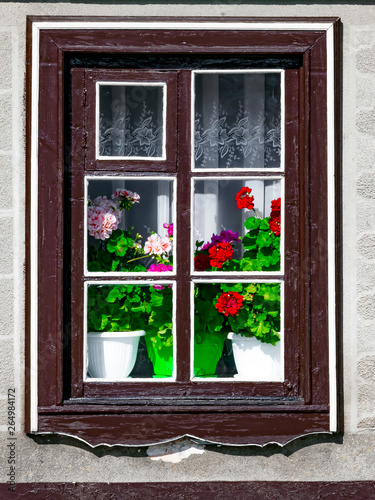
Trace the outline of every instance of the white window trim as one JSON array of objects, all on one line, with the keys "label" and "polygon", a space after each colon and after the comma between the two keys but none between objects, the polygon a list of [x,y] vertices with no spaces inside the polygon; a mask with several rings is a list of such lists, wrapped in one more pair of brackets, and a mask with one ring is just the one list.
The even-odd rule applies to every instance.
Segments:
[{"label": "white window trim", "polygon": [[336,369],[336,319],[335,276],[335,162],[334,133],[335,120],[334,113],[335,92],[334,71],[335,64],[334,43],[334,26],[332,22],[302,22],[297,20],[282,22],[211,22],[207,21],[199,22],[169,22],[77,21],[48,21],[34,22],[32,28],[32,54],[31,77],[32,84],[31,97],[31,175],[30,189],[31,195],[30,218],[30,289],[31,293],[30,314],[30,432],[38,432],[38,279],[38,125],[39,87],[39,43],[41,30],[84,29],[97,30],[121,29],[154,30],[241,30],[245,31],[264,30],[298,30],[302,31],[321,30],[326,32],[327,66],[327,148],[328,208],[327,212],[328,222],[328,283],[329,361],[330,426],[330,432],[335,432],[337,428],[337,392]]}]

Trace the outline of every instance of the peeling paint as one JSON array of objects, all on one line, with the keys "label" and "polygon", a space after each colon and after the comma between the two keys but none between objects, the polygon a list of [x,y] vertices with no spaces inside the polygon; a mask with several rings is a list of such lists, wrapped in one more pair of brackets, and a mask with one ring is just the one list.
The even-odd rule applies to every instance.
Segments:
[{"label": "peeling paint", "polygon": [[194,454],[203,454],[205,450],[205,446],[198,444],[192,442],[188,440],[184,440],[173,443],[152,446],[147,449],[147,455],[153,460],[162,460],[163,462],[178,463],[185,459]]}]

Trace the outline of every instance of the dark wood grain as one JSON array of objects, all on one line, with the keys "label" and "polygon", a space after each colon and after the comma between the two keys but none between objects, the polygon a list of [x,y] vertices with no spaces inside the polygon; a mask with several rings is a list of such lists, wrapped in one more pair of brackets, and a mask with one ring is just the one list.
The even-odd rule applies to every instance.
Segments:
[{"label": "dark wood grain", "polygon": [[299,104],[299,70],[286,70],[285,75],[285,186],[284,242],[285,248],[283,257],[285,269],[284,288],[285,295],[284,300],[285,368],[285,389],[291,397],[301,393],[299,371],[303,354],[300,344],[300,339],[303,334],[301,330],[301,324],[303,317],[303,313],[300,309],[299,304],[301,290],[303,286],[300,280],[300,266],[301,252],[299,246],[300,238],[305,236],[300,234],[301,229],[300,221],[303,213],[299,209],[299,205],[301,182],[299,168],[300,155],[303,149],[299,140],[299,126],[301,110]]},{"label": "dark wood grain", "polygon": [[[242,397],[246,398],[257,397],[283,397],[289,394],[283,382],[256,382],[250,383],[235,381],[228,379],[222,382],[205,381],[205,379],[189,381],[189,376],[181,376],[182,381],[173,382],[153,383],[151,381],[141,382],[129,381],[122,383],[105,383],[89,382],[85,384],[85,395],[89,397],[122,397],[125,393],[127,397],[135,397],[141,393],[144,398],[167,397],[177,398],[190,397],[205,397],[209,398],[222,397],[228,397],[228,402],[231,397]],[[190,366],[186,361],[189,353],[181,351],[180,358],[187,371]],[[188,337],[186,343],[181,342],[182,346],[188,343],[190,349],[190,338]],[[187,326],[184,332],[188,330]],[[181,340],[178,337],[177,342]]]},{"label": "dark wood grain", "polygon": [[38,395],[40,404],[46,404],[62,402],[61,385],[61,365],[62,333],[63,329],[62,320],[62,267],[63,181],[63,125],[62,72],[62,52],[47,38],[41,33],[41,43],[40,62],[41,66],[39,94],[40,102],[49,104],[40,107],[39,118],[39,146],[38,157],[39,167],[38,244],[38,270],[39,278],[38,291],[39,315],[38,322],[40,335],[38,343],[40,355],[38,359],[39,373]]},{"label": "dark wood grain", "polygon": [[145,415],[134,413],[123,415],[104,414],[88,415],[77,414],[65,415],[40,415],[39,422],[39,431],[61,433],[76,436],[94,446],[101,444],[111,444],[146,445],[174,439],[187,435],[217,443],[237,445],[250,444],[257,444],[261,445],[272,442],[283,444],[301,435],[324,431],[329,432],[329,413],[271,413],[265,412],[251,413],[221,412],[210,414],[201,413],[195,414],[190,413],[180,414],[169,411],[166,413]]},{"label": "dark wood grain", "polygon": [[313,132],[310,139],[310,188],[311,233],[311,283],[310,287],[311,299],[311,354],[312,372],[314,376],[312,380],[312,402],[329,403],[329,386],[327,382],[328,350],[328,285],[322,286],[327,281],[328,273],[328,209],[327,186],[327,147],[326,143],[327,131],[327,125],[326,120],[322,120],[321,115],[326,116],[327,109],[326,72],[326,37],[321,37],[315,44],[311,51],[310,68],[311,75],[310,79],[311,105],[310,128]]},{"label": "dark wood grain", "polygon": [[179,76],[178,141],[178,165],[177,188],[177,201],[178,205],[177,216],[178,241],[177,252],[177,319],[176,324],[177,340],[177,380],[187,382],[190,378],[190,339],[193,334],[190,330],[191,320],[191,297],[190,256],[192,251],[190,242],[191,222],[191,203],[190,196],[191,174],[190,170],[191,160],[191,110],[190,103],[191,71],[180,71]]},{"label": "dark wood grain", "polygon": [[305,145],[304,149],[300,152],[299,165],[299,175],[301,180],[299,200],[299,210],[301,215],[299,231],[301,232],[299,240],[300,248],[300,260],[299,265],[300,269],[299,292],[300,299],[299,303],[299,307],[301,314],[300,331],[301,353],[302,353],[300,370],[301,380],[301,389],[305,398],[306,404],[311,404],[311,380],[312,376],[311,371],[311,330],[310,326],[311,304],[310,290],[311,272],[311,250],[310,248],[311,240],[309,228],[310,224],[310,198],[309,194],[310,176],[310,139],[311,129],[310,118],[311,114],[310,103],[310,50],[304,54],[303,66],[300,70],[300,79],[299,100],[301,112],[299,122],[299,142]]},{"label": "dark wood grain", "polygon": [[10,496],[15,499],[24,499],[26,495],[43,500],[47,500],[64,497],[74,499],[105,498],[112,496],[118,500],[133,498],[151,498],[155,500],[164,500],[170,498],[188,498],[192,500],[208,499],[225,500],[229,498],[258,500],[271,499],[291,499],[296,500],[317,499],[356,498],[356,500],[367,500],[375,497],[375,481],[315,481],[311,482],[301,481],[216,481],[204,482],[200,481],[168,482],[163,482],[159,482],[89,483],[51,483],[17,483],[16,490],[9,493],[8,485],[0,484],[0,492],[3,498]]},{"label": "dark wood grain", "polygon": [[70,264],[71,270],[69,283],[72,296],[65,298],[71,301],[71,320],[70,324],[71,342],[71,379],[70,384],[72,397],[81,397],[83,393],[83,361],[84,357],[83,348],[84,308],[83,302],[84,290],[84,255],[85,249],[83,244],[84,238],[84,175],[86,155],[86,139],[87,135],[85,115],[86,89],[85,69],[72,69],[72,85],[71,109],[72,120],[71,155],[68,180],[70,187],[70,198],[66,201],[70,214],[70,220],[66,222],[70,227],[71,246],[67,251],[70,255]]},{"label": "dark wood grain", "polygon": [[[85,87],[86,97],[85,112],[87,115],[86,126],[87,148],[85,169],[89,171],[96,170],[104,170],[108,172],[114,172],[118,171],[122,173],[135,172],[160,172],[164,173],[169,172],[176,172],[177,168],[176,163],[177,135],[176,137],[177,123],[177,71],[125,70],[93,70],[87,69],[85,72]],[[166,128],[164,132],[166,139],[166,159],[162,160],[158,160],[151,158],[148,160],[138,160],[135,158],[129,158],[125,160],[116,160],[109,157],[104,160],[96,159],[95,150],[96,125],[95,114],[96,105],[95,100],[96,96],[95,85],[97,81],[104,81],[102,80],[114,82],[120,81],[127,82],[144,82],[146,86],[148,82],[159,82],[167,84],[166,107]]]},{"label": "dark wood grain", "polygon": [[230,54],[234,53],[249,54],[290,54],[302,54],[312,46],[316,39],[324,35],[324,31],[315,30],[309,31],[289,31],[275,30],[253,31],[231,31],[229,36],[227,31],[214,30],[210,31],[204,30],[199,31],[189,30],[135,30],[131,29],[123,30],[116,29],[110,30],[78,30],[45,30],[44,33],[65,52],[75,51],[73,52],[124,53],[143,53],[151,52],[156,54],[173,53]]}]

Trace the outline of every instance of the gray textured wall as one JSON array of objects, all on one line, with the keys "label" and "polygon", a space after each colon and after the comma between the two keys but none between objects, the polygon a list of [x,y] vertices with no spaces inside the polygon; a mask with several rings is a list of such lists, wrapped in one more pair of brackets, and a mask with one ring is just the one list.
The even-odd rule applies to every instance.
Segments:
[{"label": "gray textured wall", "polygon": [[[0,3],[0,13],[0,305],[0,482],[6,482],[7,464],[6,392],[9,387],[17,388],[17,482],[88,481],[112,481],[301,480],[362,480],[375,478],[375,251],[375,218],[372,211],[375,195],[375,5],[325,2],[319,4],[255,2],[228,1],[217,4],[158,3],[117,5],[66,3]],[[345,432],[342,440],[319,436],[306,438],[280,449],[274,445],[264,449],[216,447],[210,446],[176,464],[152,460],[145,449],[116,449],[109,453],[102,449],[95,453],[85,446],[61,439],[41,444],[25,436],[23,431],[24,349],[24,308],[25,116],[25,15],[54,15],[191,16],[340,16],[343,23],[343,118],[342,141],[343,237],[343,306],[344,410]],[[148,450],[149,454],[158,450]]]}]

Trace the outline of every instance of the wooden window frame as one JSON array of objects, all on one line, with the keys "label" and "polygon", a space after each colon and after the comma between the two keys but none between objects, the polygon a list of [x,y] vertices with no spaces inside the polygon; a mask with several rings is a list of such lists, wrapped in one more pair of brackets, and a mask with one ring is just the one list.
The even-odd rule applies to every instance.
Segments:
[{"label": "wooden window frame", "polygon": [[[339,319],[337,312],[340,278],[339,241],[339,102],[339,62],[338,49],[340,26],[338,18],[289,19],[203,18],[168,19],[116,18],[41,18],[29,17],[27,29],[27,115],[27,314],[26,349],[26,432],[35,434],[56,433],[72,435],[94,446],[101,444],[144,445],[170,440],[186,435],[214,443],[238,445],[276,442],[282,445],[296,437],[316,432],[336,432],[339,428],[337,367],[339,363],[338,345]],[[93,384],[83,398],[78,378],[64,371],[64,294],[64,257],[70,242],[63,244],[64,232],[63,208],[69,181],[64,173],[64,119],[64,59],[72,54],[145,53],[160,55],[169,53],[211,55],[227,54],[267,56],[281,54],[300,56],[302,61],[297,77],[298,85],[287,90],[296,93],[299,120],[295,133],[299,139],[294,161],[302,192],[297,192],[292,182],[289,187],[290,213],[296,210],[301,214],[297,227],[289,227],[287,237],[297,243],[287,260],[299,255],[299,268],[295,281],[309,285],[286,314],[301,317],[298,323],[298,389],[295,381],[286,379],[275,395],[275,384],[263,384],[262,398],[255,383],[226,383],[224,388],[199,382],[192,385],[186,381],[157,384],[146,390],[144,384],[132,385],[123,397],[115,384]],[[190,155],[190,125],[179,131],[187,139],[179,146],[178,161],[182,164]],[[189,208],[190,191],[180,182],[177,189],[178,203]],[[189,214],[182,210],[176,224],[182,232],[189,224]],[[176,327],[190,325],[188,308]],[[82,312],[72,311],[72,322],[81,320]],[[182,71],[180,78],[189,78],[189,71]],[[182,300],[185,292],[180,289],[177,301]],[[203,174],[194,171],[190,174],[196,178]],[[77,147],[76,155],[82,155],[82,147]]]},{"label": "wooden window frame", "polygon": [[[95,125],[83,131],[84,139],[88,142],[85,146],[86,153],[85,164],[85,170],[102,171],[123,171],[123,165],[126,161],[128,172],[137,171],[172,172],[176,170],[176,143],[177,115],[174,111],[177,106],[177,75],[172,73],[166,74],[156,71],[147,71],[142,74],[138,71],[126,70],[127,78],[138,83],[143,82],[159,82],[163,83],[167,86],[168,90],[165,100],[165,105],[167,110],[166,123],[166,127],[164,131],[166,143],[166,159],[154,159],[151,157],[146,160],[140,160],[136,158],[120,159],[113,159],[109,156],[106,158],[96,158],[96,146],[95,144],[96,134]],[[93,125],[96,123],[95,116],[95,83],[101,80],[101,71],[92,69],[86,71],[85,86],[85,99],[91,101],[85,103],[85,109],[87,109],[88,115],[85,122]],[[110,71],[107,70],[107,78],[114,82],[118,82],[120,78],[118,70]],[[120,73],[124,74],[125,70]]]}]

